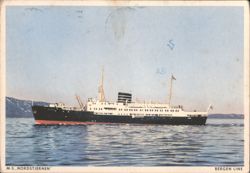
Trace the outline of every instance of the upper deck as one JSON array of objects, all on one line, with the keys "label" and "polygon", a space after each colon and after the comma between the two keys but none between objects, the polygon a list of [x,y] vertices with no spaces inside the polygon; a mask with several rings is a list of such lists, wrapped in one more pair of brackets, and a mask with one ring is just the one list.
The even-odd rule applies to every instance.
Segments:
[{"label": "upper deck", "polygon": [[186,116],[190,115],[194,116],[197,115],[206,116],[208,112],[195,112],[197,111],[190,112],[186,112],[184,111],[182,106],[181,105],[175,106],[170,106],[169,104],[155,103],[141,103],[135,102],[129,103],[109,102],[103,101],[105,102],[101,102],[98,100],[92,99],[88,99],[87,106],[87,111],[90,111],[95,113],[96,114],[101,114],[105,115],[109,114],[114,115],[124,115],[145,116]]}]

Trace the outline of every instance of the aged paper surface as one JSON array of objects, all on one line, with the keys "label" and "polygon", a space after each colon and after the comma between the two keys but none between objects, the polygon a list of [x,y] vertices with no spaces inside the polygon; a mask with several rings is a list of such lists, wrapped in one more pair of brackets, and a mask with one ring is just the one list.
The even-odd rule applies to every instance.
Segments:
[{"label": "aged paper surface", "polygon": [[[245,1],[221,1],[217,2],[205,1],[71,1],[6,1],[1,2],[1,112],[1,172],[249,172],[249,9],[249,4]],[[70,98],[77,92],[85,96],[83,100],[96,96],[97,87],[101,70],[104,66],[105,70],[104,85],[105,97],[115,100],[118,90],[128,90],[137,96],[133,99],[138,101],[153,99],[156,103],[168,101],[177,105],[184,103],[188,110],[196,109],[203,111],[211,103],[213,107],[212,114],[223,114],[228,115],[243,114],[245,119],[209,119],[206,125],[193,128],[189,126],[127,126],[100,126],[96,125],[72,126],[37,126],[30,117],[17,118],[14,114],[20,115],[8,106],[18,100],[29,101],[32,105],[36,102],[65,102],[69,105],[75,105],[74,99]],[[163,80],[170,76],[174,83],[173,93],[168,95],[168,83]],[[24,114],[30,115],[25,106],[20,108]],[[75,149],[70,141],[79,142]],[[128,150],[136,144],[138,150]],[[118,150],[114,150],[115,144],[119,145]],[[129,133],[139,133],[136,137]],[[135,142],[130,147],[129,141]],[[122,139],[125,132],[127,138]],[[64,139],[56,139],[59,135]],[[9,118],[7,112],[11,112]],[[92,152],[87,158],[88,152]],[[81,102],[77,95],[80,106]]]}]

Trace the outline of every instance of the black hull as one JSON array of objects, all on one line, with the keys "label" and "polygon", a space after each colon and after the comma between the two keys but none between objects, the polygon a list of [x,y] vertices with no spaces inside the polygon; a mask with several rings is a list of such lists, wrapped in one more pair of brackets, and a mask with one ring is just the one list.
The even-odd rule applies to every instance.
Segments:
[{"label": "black hull", "polygon": [[71,125],[78,124],[102,124],[113,123],[136,124],[151,124],[174,125],[205,125],[207,117],[163,117],[149,116],[139,117],[133,118],[132,116],[108,115],[99,115],[93,114],[93,112],[86,111],[82,111],[64,110],[60,108],[56,108],[39,106],[33,106],[32,109],[36,124],[73,124]]}]

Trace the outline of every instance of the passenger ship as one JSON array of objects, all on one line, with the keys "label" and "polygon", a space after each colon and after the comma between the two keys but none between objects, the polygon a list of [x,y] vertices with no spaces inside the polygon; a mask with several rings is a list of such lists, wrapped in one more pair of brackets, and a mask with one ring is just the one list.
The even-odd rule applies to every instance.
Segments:
[{"label": "passenger ship", "polygon": [[176,80],[172,74],[170,82],[170,86],[169,103],[146,103],[132,102],[132,93],[119,92],[117,101],[115,102],[106,101],[104,93],[103,82],[103,69],[102,72],[101,83],[98,89],[98,99],[90,98],[88,99],[86,104],[84,105],[81,100],[79,96],[76,96],[78,102],[81,107],[66,107],[63,103],[59,103],[51,104],[48,106],[32,106],[32,109],[35,120],[35,124],[54,125],[52,124],[66,125],[95,124],[108,124],[112,123],[129,124],[155,124],[182,125],[205,125],[209,109],[213,108],[209,106],[206,112],[188,111],[184,111],[183,106],[179,105],[175,106],[170,105],[171,98],[172,92],[172,86],[173,80]]}]

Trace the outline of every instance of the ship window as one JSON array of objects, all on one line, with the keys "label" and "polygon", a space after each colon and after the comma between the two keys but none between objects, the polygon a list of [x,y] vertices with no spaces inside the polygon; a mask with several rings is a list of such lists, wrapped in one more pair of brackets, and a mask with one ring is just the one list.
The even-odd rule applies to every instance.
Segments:
[{"label": "ship window", "polygon": [[177,110],[175,110],[175,112],[180,112]]},{"label": "ship window", "polygon": [[137,109],[134,109],[134,111],[137,111]]},{"label": "ship window", "polygon": [[116,110],[116,108],[104,107],[104,109],[109,110]]}]

